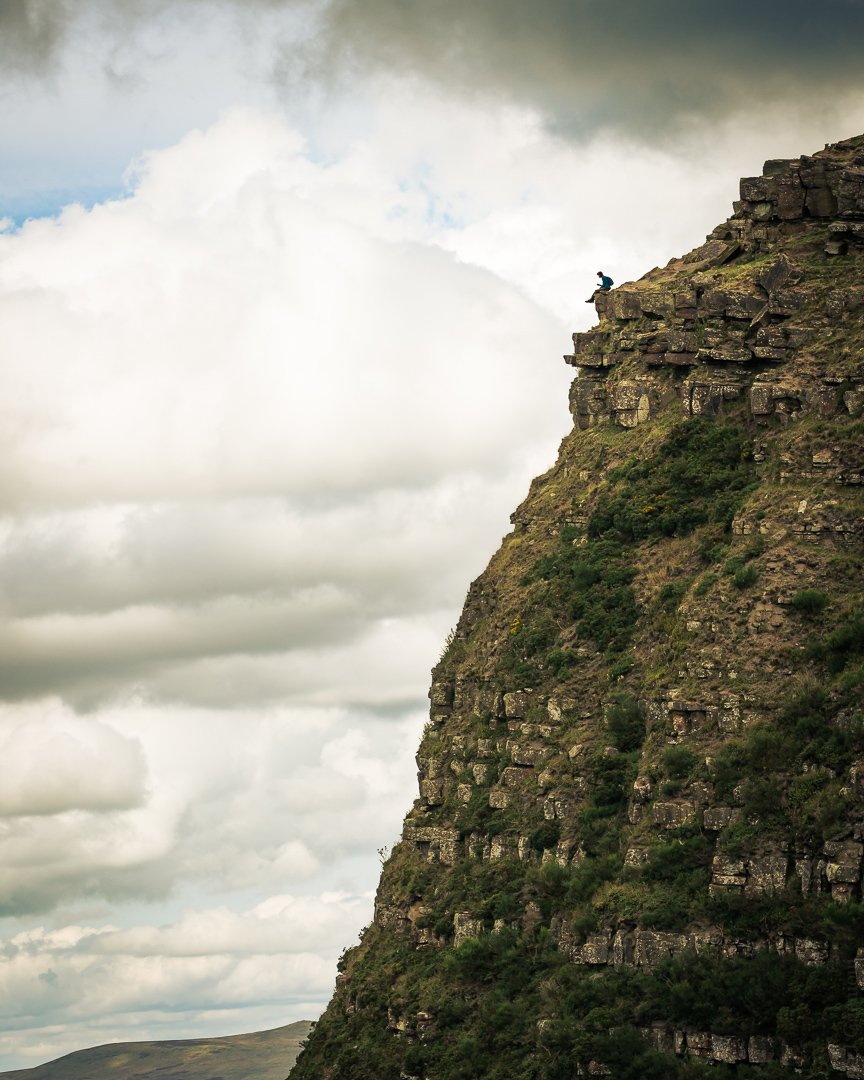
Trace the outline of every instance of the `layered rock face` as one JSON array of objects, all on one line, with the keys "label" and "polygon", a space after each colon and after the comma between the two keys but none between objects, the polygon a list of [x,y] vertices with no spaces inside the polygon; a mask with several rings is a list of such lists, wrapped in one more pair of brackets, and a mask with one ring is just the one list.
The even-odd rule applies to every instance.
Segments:
[{"label": "layered rock face", "polygon": [[343,959],[334,997],[291,1078],[508,1078],[762,1076],[864,1076],[864,820],[864,514],[864,135],[799,160],[767,162],[762,177],[744,179],[734,213],[697,250],[597,299],[599,325],[573,339],[572,429],[553,468],[534,483],[497,555],[470,589],[459,624],[433,674],[430,718],[418,753],[419,794],[381,878],[373,923]]}]

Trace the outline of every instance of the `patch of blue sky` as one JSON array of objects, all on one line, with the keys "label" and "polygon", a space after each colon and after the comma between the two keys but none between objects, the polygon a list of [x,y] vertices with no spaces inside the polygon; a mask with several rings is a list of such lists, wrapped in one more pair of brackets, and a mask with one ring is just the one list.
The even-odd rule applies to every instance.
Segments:
[{"label": "patch of blue sky", "polygon": [[[417,162],[410,176],[400,181],[398,185],[400,191],[407,193],[419,191],[424,197],[426,202],[424,220],[426,224],[435,228],[454,230],[463,229],[466,224],[464,217],[460,215],[453,198],[441,196],[432,189],[432,168],[428,162]],[[391,213],[391,217],[399,217],[405,208],[396,207]]]},{"label": "patch of blue sky", "polygon": [[451,202],[438,199],[433,193],[427,193],[426,223],[442,229],[455,230],[464,228],[465,222],[456,212]]},{"label": "patch of blue sky", "polygon": [[0,219],[11,223],[12,228],[17,229],[29,220],[57,217],[69,205],[79,205],[88,210],[101,203],[127,198],[130,193],[128,186],[124,184],[109,186],[86,186],[78,188],[66,188],[48,189],[10,194],[0,194]]}]

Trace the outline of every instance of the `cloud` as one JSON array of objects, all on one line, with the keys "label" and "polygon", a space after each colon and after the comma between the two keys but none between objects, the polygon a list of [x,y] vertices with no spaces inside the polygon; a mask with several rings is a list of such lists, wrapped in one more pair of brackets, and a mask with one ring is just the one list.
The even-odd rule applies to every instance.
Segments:
[{"label": "cloud", "polygon": [[722,117],[757,102],[760,110],[792,96],[825,110],[835,95],[862,88],[856,43],[864,31],[864,6],[857,0],[829,0],[817,9],[802,0],[738,0],[722,5],[699,5],[680,0],[614,0],[600,5],[589,0],[546,0],[527,6],[514,0],[482,0],[468,5],[449,0],[428,4],[398,0],[335,0],[327,7],[324,41],[332,63],[348,54],[359,65],[416,74],[452,87],[454,80],[467,92],[490,93],[539,108],[558,131],[584,136],[601,128],[616,129],[653,140],[659,132]]},{"label": "cloud", "polygon": [[128,809],[141,804],[145,794],[146,770],[140,745],[102,723],[81,719],[53,705],[19,711],[0,709],[0,816],[43,816],[73,811],[110,811]]},{"label": "cloud", "polygon": [[[336,941],[351,942],[368,916],[368,897],[333,891],[308,897],[276,893],[249,909],[207,908],[186,910],[175,921],[160,927],[67,926],[58,932],[40,924],[7,939],[0,954],[0,1001],[6,1005],[0,1032],[0,1046],[13,1040],[16,1028],[38,1055],[45,1040],[60,1050],[77,1048],[75,1026],[97,1024],[105,1040],[129,1037],[130,1025],[137,1039],[172,1037],[180,1023],[225,1034],[226,1017],[265,1001],[279,1001],[282,1014],[270,1009],[270,1024],[302,1016],[313,1002],[319,1006],[330,992]],[[57,1032],[40,1021],[46,1013],[70,1032],[58,1043]]]},{"label": "cloud", "polygon": [[[307,499],[434,482],[456,464],[466,469],[494,467],[516,408],[525,427],[540,432],[544,408],[536,398],[525,403],[515,378],[550,336],[549,318],[488,274],[383,228],[383,219],[403,212],[397,190],[362,192],[362,179],[345,170],[314,167],[279,123],[240,111],[203,137],[197,134],[150,160],[132,198],[85,212],[72,207],[57,222],[32,222],[17,235],[0,237],[1,319],[9,342],[4,374],[16,383],[1,481],[5,505],[31,506],[226,494]],[[477,425],[476,401],[494,373],[494,404]],[[458,315],[459,323],[447,328],[432,318],[439,310]],[[33,361],[52,368],[27,377]]]},{"label": "cloud", "polygon": [[[0,839],[0,1050],[11,1064],[33,1063],[85,1045],[120,1039],[172,1038],[263,1028],[318,1014],[330,993],[336,956],[371,917],[374,849],[389,843],[414,785],[412,759],[423,714],[388,720],[346,715],[336,710],[274,710],[230,718],[222,711],[178,711],[126,706],[87,719],[94,731],[123,729],[127,741],[137,744],[154,780],[140,805],[126,809],[43,807],[43,817],[14,816],[32,809],[46,781],[33,779],[28,804],[9,808]],[[55,704],[42,709],[55,728],[86,724]],[[12,712],[37,737],[41,728],[17,707],[0,718],[4,730]],[[46,737],[43,766],[52,773],[51,745]],[[37,914],[55,909],[52,922],[38,921]],[[185,897],[182,907],[170,897],[176,889]]]},{"label": "cloud", "polygon": [[[244,108],[138,163],[126,198],[31,223],[0,235],[0,324],[5,411],[0,546],[2,710],[0,910],[12,920],[83,904],[159,907],[185,890],[258,891],[296,885],[372,883],[375,847],[391,842],[415,787],[413,759],[429,673],[468,581],[506,526],[507,513],[566,425],[560,360],[562,324],[517,284],[447,249],[428,180],[408,180],[418,155],[385,128],[377,147],[362,139],[328,163],[314,160],[298,132],[276,117]],[[518,143],[525,127],[516,116],[503,126]]]},{"label": "cloud", "polygon": [[[372,859],[376,848],[391,842],[415,788],[413,756],[424,713],[419,707],[383,717],[338,709],[286,707],[240,711],[144,706],[125,703],[82,718],[58,702],[6,707],[0,713],[0,746],[9,757],[3,760],[0,845],[0,915],[17,916],[47,912],[85,900],[105,898],[114,903],[164,903],[179,889],[278,891],[288,885],[356,877],[356,869],[345,870],[358,853]],[[359,871],[371,886],[374,870],[366,863]]]},{"label": "cloud", "polygon": [[[7,389],[0,484],[6,513],[0,524],[0,572],[6,621],[0,634],[4,691],[11,700],[61,693],[87,708],[133,686],[142,693],[202,697],[234,676],[220,677],[220,659],[250,671],[258,658],[281,657],[290,683],[303,668],[328,655],[345,671],[358,666],[338,650],[374,639],[381,620],[411,620],[426,611],[437,629],[442,602],[455,605],[466,583],[453,558],[503,519],[531,455],[554,444],[553,369],[537,372],[537,358],[560,352],[561,323],[500,278],[429,242],[426,200],[356,153],[326,166],[312,162],[299,135],[274,117],[237,109],[216,125],[140,162],[129,198],[84,210],[78,206],[0,237],[0,327],[5,343],[0,369]],[[421,693],[429,659],[415,673]]]},{"label": "cloud", "polygon": [[[603,5],[586,0],[541,0],[529,6],[510,0],[480,0],[468,5],[452,0],[421,3],[414,0],[336,0],[301,6],[294,0],[173,0],[140,0],[119,10],[101,0],[71,6],[62,2],[21,5],[7,0],[0,9],[0,26],[15,64],[43,71],[57,69],[65,47],[84,23],[105,55],[108,72],[119,42],[169,21],[205,26],[230,14],[239,33],[253,36],[268,27],[270,40],[281,44],[281,57],[270,65],[276,78],[289,78],[292,95],[305,78],[352,85],[372,70],[424,78],[451,91],[505,100],[539,110],[554,130],[582,139],[602,129],[624,131],[643,142],[757,106],[760,110],[795,99],[799,106],[827,115],[837,97],[862,89],[857,43],[864,32],[864,5],[858,0],[826,0],[816,8],[803,0],[734,0],[724,5],[695,5],[684,0],[611,0]],[[125,65],[143,75],[170,47],[175,32],[154,48],[141,48]]]},{"label": "cloud", "polygon": [[65,36],[70,13],[62,0],[33,0],[25,4],[12,0],[0,0],[0,56],[5,67],[41,70],[52,60]]}]

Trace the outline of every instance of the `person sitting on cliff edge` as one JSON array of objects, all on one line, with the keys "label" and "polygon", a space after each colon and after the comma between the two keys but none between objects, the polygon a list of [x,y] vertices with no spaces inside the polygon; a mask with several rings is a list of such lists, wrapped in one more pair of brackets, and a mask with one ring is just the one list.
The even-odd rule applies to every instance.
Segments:
[{"label": "person sitting on cliff edge", "polygon": [[597,292],[609,292],[614,284],[613,280],[602,271],[598,271],[597,275],[600,279],[600,281],[597,288],[590,298],[585,301],[589,303],[593,302]]}]

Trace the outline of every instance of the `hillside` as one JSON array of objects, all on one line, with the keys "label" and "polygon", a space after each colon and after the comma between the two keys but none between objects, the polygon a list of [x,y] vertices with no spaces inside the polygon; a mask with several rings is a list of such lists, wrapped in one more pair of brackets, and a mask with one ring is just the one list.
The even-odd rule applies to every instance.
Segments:
[{"label": "hillside", "polygon": [[134,1080],[283,1080],[294,1061],[312,1025],[302,1021],[269,1031],[226,1037],[177,1041],[117,1043],[78,1051],[36,1068],[0,1073],[0,1080]]},{"label": "hillside", "polygon": [[292,1073],[292,1080],[610,1077],[614,1078],[864,1076],[864,908],[861,890],[864,784],[864,494],[864,135],[792,161],[767,161],[763,176],[744,179],[732,216],[691,253],[597,298],[598,326],[573,338],[572,427],[551,470],[533,482],[500,549],[469,590],[462,616],[433,675],[430,716],[418,754],[419,794],[380,879],[374,922],[342,960],[333,999]]}]

